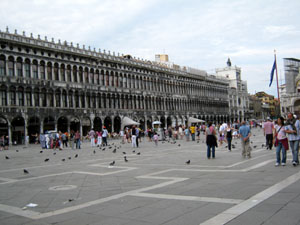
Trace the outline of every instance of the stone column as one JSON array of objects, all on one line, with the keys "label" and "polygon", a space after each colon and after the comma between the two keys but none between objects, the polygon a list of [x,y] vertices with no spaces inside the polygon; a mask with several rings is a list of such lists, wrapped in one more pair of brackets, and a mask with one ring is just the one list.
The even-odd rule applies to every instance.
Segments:
[{"label": "stone column", "polygon": [[44,128],[44,120],[45,119],[41,118],[40,125],[40,133],[44,133],[43,126]]},{"label": "stone column", "polygon": [[12,146],[12,129],[11,124],[9,120],[7,120],[8,124],[8,134],[9,142],[9,146]]}]

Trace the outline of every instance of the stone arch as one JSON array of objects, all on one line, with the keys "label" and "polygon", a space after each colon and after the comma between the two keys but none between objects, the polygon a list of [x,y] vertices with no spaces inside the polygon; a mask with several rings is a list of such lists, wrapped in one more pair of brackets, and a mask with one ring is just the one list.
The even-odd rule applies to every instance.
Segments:
[{"label": "stone arch", "polygon": [[80,133],[80,121],[78,117],[71,117],[70,120],[70,131],[74,133],[74,132],[79,131]]},{"label": "stone arch", "polygon": [[55,121],[53,117],[51,116],[46,116],[48,117],[44,118],[44,123],[43,128],[44,132],[46,131],[55,130]]},{"label": "stone arch", "polygon": [[25,136],[25,121],[23,117],[19,116],[18,116],[14,118],[11,123],[12,131],[12,143],[15,144],[24,144]]},{"label": "stone arch", "polygon": [[121,128],[121,118],[118,116],[117,115],[114,119],[114,131],[115,133],[119,133]]},{"label": "stone arch", "polygon": [[102,122],[101,118],[97,117],[94,118],[94,124],[93,122],[94,126],[94,130],[97,131],[102,131]]},{"label": "stone arch", "polygon": [[84,117],[81,121],[82,126],[82,130],[83,134],[81,135],[86,136],[91,129],[92,128],[91,126],[91,122],[90,118],[86,117]]},{"label": "stone arch", "polygon": [[68,121],[67,117],[63,116],[62,116],[58,118],[57,123],[57,131],[60,131],[64,133],[68,131]]},{"label": "stone arch", "polygon": [[32,116],[34,117],[29,118],[28,123],[28,131],[29,141],[30,143],[34,143],[35,141],[35,136],[33,135],[36,135],[40,133],[40,119],[36,116]]},{"label": "stone arch", "polygon": [[105,117],[104,121],[104,125],[108,131],[108,132],[112,132],[112,121],[110,117],[108,116],[106,117]]},{"label": "stone arch", "polygon": [[2,135],[7,136],[8,136],[8,121],[4,116],[0,116],[0,138]]}]

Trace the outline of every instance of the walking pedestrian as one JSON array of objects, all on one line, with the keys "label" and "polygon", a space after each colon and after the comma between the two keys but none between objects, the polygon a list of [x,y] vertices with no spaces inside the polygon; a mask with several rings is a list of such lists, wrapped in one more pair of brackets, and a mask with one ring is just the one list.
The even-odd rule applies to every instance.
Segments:
[{"label": "walking pedestrian", "polygon": [[210,159],[212,155],[212,158],[215,158],[215,147],[217,147],[216,131],[215,130],[213,126],[212,127],[212,122],[208,122],[208,127],[206,129],[205,133],[206,137],[207,151],[207,158]]},{"label": "walking pedestrian", "polygon": [[196,129],[193,123],[190,127],[190,130],[192,141],[195,141],[195,131]]},{"label": "walking pedestrian", "polygon": [[[281,165],[284,166],[286,165],[286,152],[289,148],[288,144],[288,140],[286,136],[286,129],[284,125],[284,119],[283,117],[279,117],[277,121],[277,125],[275,125],[275,139],[274,144],[276,148],[276,162],[275,166],[279,166],[281,161]],[[280,152],[282,155],[282,160],[280,154]]]},{"label": "walking pedestrian", "polygon": [[245,121],[243,121],[239,129],[239,135],[241,139],[242,149],[242,155],[245,159],[246,155],[249,158],[251,158],[251,152],[250,141],[251,131],[249,126],[247,126]]},{"label": "walking pedestrian", "polygon": [[233,128],[232,129],[231,125],[229,121],[227,124],[227,127],[225,131],[225,134],[227,142],[228,150],[231,151],[232,136]]},{"label": "walking pedestrian", "polygon": [[80,141],[81,136],[78,130],[77,130],[75,134],[75,137],[76,149],[80,149],[81,148],[80,144],[81,146],[81,139]]},{"label": "walking pedestrian", "polygon": [[103,146],[107,146],[107,142],[108,132],[105,126],[103,126],[102,135]]},{"label": "walking pedestrian", "polygon": [[190,141],[189,140],[190,131],[187,126],[184,131],[186,137],[186,141]]},{"label": "walking pedestrian", "polygon": [[299,165],[299,160],[298,155],[299,149],[300,131],[300,123],[298,119],[296,118],[293,117],[295,116],[291,113],[288,113],[288,119],[286,123],[286,133],[288,133],[288,138],[290,146],[292,153],[293,159],[292,163],[294,167],[295,166]]},{"label": "walking pedestrian", "polygon": [[95,131],[92,129],[94,128],[92,128],[89,133],[89,138],[91,143],[91,147],[95,147]]},{"label": "walking pedestrian", "polygon": [[271,121],[271,119],[269,116],[267,119],[267,122],[264,123],[264,135],[266,138],[266,143],[267,149],[272,150],[273,142],[274,125]]},{"label": "walking pedestrian", "polygon": [[136,138],[137,138],[136,134],[136,130],[135,126],[133,126],[131,131],[132,139],[132,146],[133,148],[137,147],[136,142]]}]

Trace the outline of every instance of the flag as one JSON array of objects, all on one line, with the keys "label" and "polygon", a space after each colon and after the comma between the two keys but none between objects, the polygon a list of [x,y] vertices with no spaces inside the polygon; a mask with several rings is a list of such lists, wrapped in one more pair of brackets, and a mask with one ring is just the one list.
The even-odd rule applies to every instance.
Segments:
[{"label": "flag", "polygon": [[275,58],[274,62],[271,72],[270,77],[270,81],[269,88],[272,84],[273,79],[275,68],[276,70],[276,60]]}]

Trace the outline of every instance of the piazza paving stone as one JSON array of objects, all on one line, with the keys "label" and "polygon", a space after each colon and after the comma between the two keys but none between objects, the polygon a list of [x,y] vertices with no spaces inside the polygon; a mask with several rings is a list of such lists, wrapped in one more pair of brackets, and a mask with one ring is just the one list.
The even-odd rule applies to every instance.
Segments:
[{"label": "piazza paving stone", "polygon": [[[105,152],[96,147],[90,147],[90,142],[83,142],[81,150],[73,150],[66,148],[61,151],[57,150],[41,150],[39,145],[30,145],[27,149],[20,146],[13,146],[8,150],[0,152],[0,224],[33,225],[47,225],[51,224],[66,225],[97,225],[187,225],[214,224],[299,224],[300,190],[300,167],[293,167],[291,163],[291,151],[288,152],[287,167],[275,167],[275,150],[269,151],[261,146],[265,141],[261,128],[256,128],[251,131],[256,136],[251,137],[252,159],[242,159],[240,139],[233,139],[236,148],[229,152],[226,147],[226,143],[216,149],[216,158],[208,160],[206,156],[206,147],[203,134],[199,143],[195,141],[176,140],[175,145],[167,141],[159,143],[157,147],[143,138],[139,148],[132,148],[130,143],[123,144],[117,139],[108,141],[112,148],[106,147]],[[112,151],[116,145],[121,146],[115,154]],[[30,203],[36,203],[36,207],[31,208],[26,206]],[[124,151],[129,162],[124,162]],[[116,161],[114,166],[108,166],[112,161]],[[24,174],[23,169],[29,170],[29,174]],[[186,164],[186,160],[191,160],[190,166]],[[9,160],[4,159],[7,154]],[[45,162],[46,157],[50,160]]]}]

